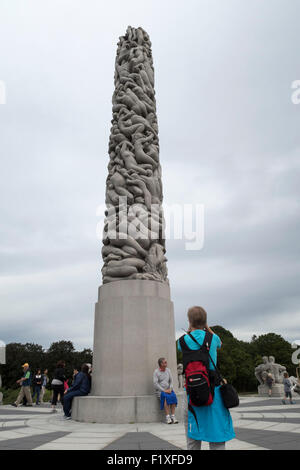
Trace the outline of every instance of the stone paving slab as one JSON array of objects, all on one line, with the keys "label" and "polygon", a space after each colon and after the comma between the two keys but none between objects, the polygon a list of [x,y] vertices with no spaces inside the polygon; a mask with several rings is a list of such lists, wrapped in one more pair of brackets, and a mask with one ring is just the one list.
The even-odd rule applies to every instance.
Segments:
[{"label": "stone paving slab", "polygon": [[[298,414],[298,417],[286,418],[288,417],[270,417],[272,418],[266,417],[264,416],[263,420],[264,422],[277,423],[291,423],[300,425],[300,418]],[[261,418],[253,418],[252,416],[251,420],[254,421],[261,422]]]},{"label": "stone paving slab", "polygon": [[[254,399],[248,400],[246,399],[242,400],[242,405],[244,402],[247,407],[259,407],[264,406],[262,407],[271,406],[276,406],[280,404],[281,406],[282,397],[277,397],[275,398],[265,398],[264,400],[258,399]],[[293,406],[298,405],[299,407],[300,396],[298,397],[293,397],[293,401],[295,402],[295,405],[291,405],[289,404],[286,406]]]},{"label": "stone paving slab", "polygon": [[300,441],[299,436],[294,435],[287,432],[282,433],[278,433],[275,431],[256,430],[254,431],[247,429],[239,429],[235,428],[236,434],[239,439],[243,439],[250,443],[258,445],[270,450],[300,450]]},{"label": "stone paving slab", "polygon": [[[18,426],[10,426],[9,429],[10,431],[14,431],[14,430],[23,428],[24,426],[25,425],[20,425]],[[0,433],[4,431],[7,431],[6,427],[0,427]],[[0,436],[1,438],[1,433]]]},{"label": "stone paving slab", "polygon": [[[182,422],[177,425],[167,425],[163,423],[131,424],[118,424],[81,423],[71,420],[67,421],[63,419],[62,410],[54,414],[50,412],[50,408],[46,405],[37,409],[33,407],[24,407],[14,408],[7,406],[0,406],[0,449],[35,449],[44,450],[65,449],[92,450],[111,449],[115,450],[158,449],[160,445],[166,449],[186,449],[185,431]],[[255,397],[242,397],[240,407],[234,408],[231,412],[237,437],[226,444],[226,449],[233,450],[300,449],[300,401],[296,400],[296,405],[282,405],[280,398],[274,399]],[[208,450],[208,443],[203,443],[202,450]]]},{"label": "stone paving slab", "polygon": [[104,450],[154,450],[180,450],[180,447],[177,447],[171,444],[167,441],[159,438],[148,432],[130,432],[132,433],[127,433],[123,436],[104,448]]},{"label": "stone paving slab", "polygon": [[0,450],[30,450],[36,447],[41,445],[42,443],[47,442],[51,439],[63,436],[67,434],[63,432],[58,432],[54,433],[47,433],[38,435],[33,437],[31,436],[20,438],[15,439],[11,438],[0,442]]}]

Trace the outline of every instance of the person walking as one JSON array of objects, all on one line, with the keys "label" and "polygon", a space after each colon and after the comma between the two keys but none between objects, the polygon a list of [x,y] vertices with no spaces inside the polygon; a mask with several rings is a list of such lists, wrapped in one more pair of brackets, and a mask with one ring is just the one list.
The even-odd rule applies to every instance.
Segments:
[{"label": "person walking", "polygon": [[64,416],[67,419],[71,419],[71,410],[73,398],[77,396],[86,396],[90,391],[91,386],[91,382],[89,374],[89,367],[87,364],[83,364],[81,368],[79,367],[74,367],[74,381],[71,387],[65,390],[64,403],[63,402]]},{"label": "person walking", "polygon": [[40,403],[43,403],[44,398],[46,391],[46,387],[49,381],[48,374],[48,369],[45,369],[43,374],[42,377],[42,385],[40,399]]},{"label": "person walking", "polygon": [[[225,450],[225,442],[230,440],[235,437],[231,416],[229,411],[224,405],[220,391],[220,381],[216,378],[213,401],[209,406],[192,406],[186,392],[183,397],[183,417],[187,441],[187,450],[201,450],[202,441],[209,442],[209,446],[210,450]],[[204,344],[204,339],[210,337],[211,341],[209,351],[211,357],[215,364],[217,363],[217,351],[221,346],[221,339],[207,326],[207,313],[202,307],[196,306],[188,309],[188,317],[189,325],[188,332],[192,335],[196,342],[187,334],[182,337],[184,342],[189,350],[198,350]],[[215,370],[212,362],[209,358],[209,370]],[[177,349],[182,350],[179,341]]]},{"label": "person walking", "polygon": [[154,370],[153,379],[154,387],[156,395],[160,401],[160,409],[165,410],[166,420],[166,424],[179,423],[175,416],[175,409],[177,405],[177,398],[175,393],[173,389],[173,380],[172,376],[171,371],[167,366],[167,360],[164,358],[158,358],[158,368]]},{"label": "person walking", "polygon": [[36,394],[36,405],[39,405],[40,403],[40,395],[42,387],[42,378],[41,369],[38,369],[36,373],[33,377],[33,391],[32,400],[34,400]]},{"label": "person walking", "polygon": [[17,398],[16,402],[12,403],[12,407],[13,406],[17,407],[21,402],[22,401],[23,403],[23,398],[26,397],[27,403],[26,401],[26,406],[32,406],[32,399],[30,385],[31,387],[31,373],[29,369],[29,365],[28,363],[24,363],[22,367],[23,369],[23,376],[17,382],[21,387],[21,389]]},{"label": "person walking", "polygon": [[284,399],[283,397],[282,402],[285,406],[286,402],[286,401],[284,400],[289,398],[290,404],[294,404],[294,402],[292,400],[292,390],[291,392],[292,386],[291,381],[290,381],[288,372],[284,372],[283,384],[284,386]]},{"label": "person walking", "polygon": [[54,373],[54,376],[51,385],[53,391],[52,402],[52,412],[56,412],[56,407],[58,399],[58,395],[60,395],[60,400],[62,405],[63,405],[64,397],[64,383],[66,379],[65,374],[65,361],[61,360],[57,363]]},{"label": "person walking", "polygon": [[268,373],[266,379],[266,383],[268,387],[268,396],[271,397],[272,395],[272,389],[274,381],[273,377],[271,373]]}]

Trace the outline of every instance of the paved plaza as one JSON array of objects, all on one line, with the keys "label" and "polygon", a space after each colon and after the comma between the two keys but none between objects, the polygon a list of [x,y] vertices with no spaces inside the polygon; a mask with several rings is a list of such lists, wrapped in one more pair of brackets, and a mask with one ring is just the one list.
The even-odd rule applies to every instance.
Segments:
[{"label": "paved plaza", "polygon": [[[61,408],[57,413],[52,414],[48,405],[14,408],[7,405],[0,407],[0,449],[19,449],[52,450],[60,449],[71,450],[175,450],[186,449],[184,429],[183,424],[173,425],[167,425],[163,423],[109,425],[111,424],[81,423],[70,420],[64,420]],[[240,406],[232,411],[236,434],[236,439],[227,443],[227,449],[234,450],[288,450],[295,449],[300,450],[300,399],[296,399],[294,405],[283,405],[280,398],[263,398],[254,397],[242,397]],[[208,445],[204,442],[203,449],[207,449]]]}]

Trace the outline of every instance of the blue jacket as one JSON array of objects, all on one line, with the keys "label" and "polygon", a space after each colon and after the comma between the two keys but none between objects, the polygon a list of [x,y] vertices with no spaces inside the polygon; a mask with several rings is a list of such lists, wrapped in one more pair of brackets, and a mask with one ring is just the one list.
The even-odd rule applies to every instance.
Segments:
[{"label": "blue jacket", "polygon": [[75,377],[73,385],[68,389],[68,393],[74,391],[78,391],[86,395],[90,392],[91,385],[90,383],[90,379],[86,374],[82,372],[78,372]]},{"label": "blue jacket", "polygon": [[[225,442],[234,438],[235,436],[231,416],[229,410],[224,406],[220,390],[220,386],[216,386],[212,405],[206,406],[193,406],[187,409],[188,425],[188,429],[187,434],[189,438],[196,440],[210,442]],[[221,345],[221,339],[214,333],[209,352],[214,362],[217,363],[217,350]],[[205,331],[198,329],[191,333],[202,346],[205,336]],[[199,349],[199,347],[188,335],[184,335],[184,340],[188,347],[194,350]],[[213,365],[210,360],[210,368],[213,369]],[[180,344],[178,342],[178,349],[181,350]],[[187,402],[189,401],[189,397],[187,395]]]}]

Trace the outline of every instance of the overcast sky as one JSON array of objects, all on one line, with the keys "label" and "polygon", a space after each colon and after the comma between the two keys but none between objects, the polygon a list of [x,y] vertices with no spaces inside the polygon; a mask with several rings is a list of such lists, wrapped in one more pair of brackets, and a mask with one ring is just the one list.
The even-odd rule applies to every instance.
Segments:
[{"label": "overcast sky", "polygon": [[6,84],[6,105],[0,105],[1,208],[1,271],[0,338],[6,342],[35,342],[48,347],[51,342],[62,339],[72,340],[77,348],[92,347],[94,305],[101,280],[101,242],[96,236],[97,208],[104,200],[107,169],[115,54],[118,38],[125,33],[127,26],[142,27],[149,33],[153,52],[165,203],[205,204],[205,237],[203,250],[187,252],[183,241],[167,241],[168,269],[177,330],[186,326],[186,310],[193,304],[201,305],[208,311],[210,324],[219,324],[230,330],[240,339],[249,340],[253,334],[276,332],[291,340],[300,339],[300,267],[299,250],[300,228],[299,214],[300,204],[299,174],[300,164],[300,107],[291,102],[291,83],[300,78],[299,41],[300,2],[276,0],[189,0],[185,2],[172,0],[126,1],[11,0],[0,2],[0,79]]}]

